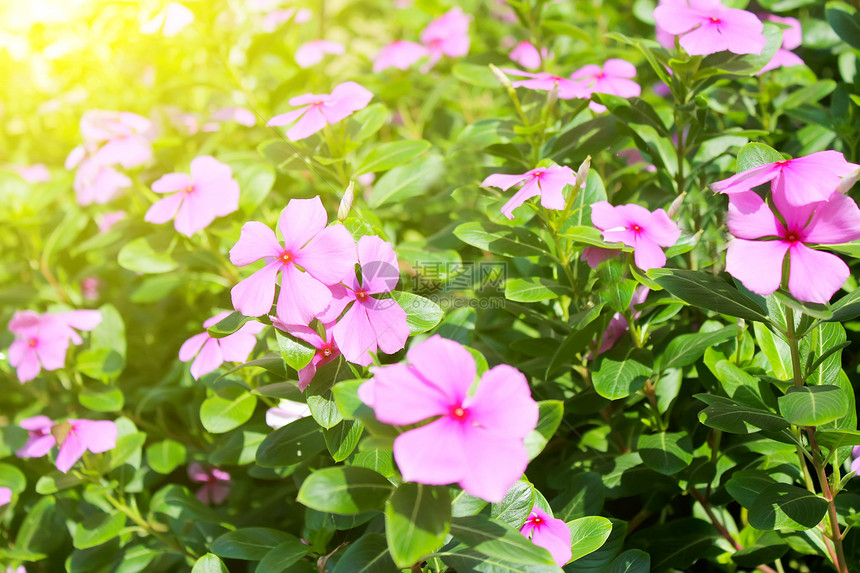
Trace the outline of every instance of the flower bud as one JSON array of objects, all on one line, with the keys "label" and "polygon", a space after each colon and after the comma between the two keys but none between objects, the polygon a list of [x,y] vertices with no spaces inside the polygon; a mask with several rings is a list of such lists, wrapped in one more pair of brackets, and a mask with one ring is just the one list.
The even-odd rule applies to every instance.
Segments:
[{"label": "flower bud", "polygon": [[591,161],[591,157],[589,154],[585,159],[580,165],[576,172],[576,179],[575,188],[578,189],[582,188],[585,184],[589,173]]},{"label": "flower bud", "polygon": [[860,176],[860,168],[853,171],[846,176],[841,179],[837,186],[835,191],[839,193],[846,193],[850,188],[854,186]]},{"label": "flower bud", "polygon": [[350,182],[342,197],[337,214],[337,218],[341,223],[346,219],[351,209],[354,198],[354,181],[350,181]]},{"label": "flower bud", "polygon": [[680,210],[682,204],[685,197],[687,193],[685,191],[680,194],[671,204],[667,211],[668,216],[672,219],[674,219]]},{"label": "flower bud", "polygon": [[489,64],[489,68],[493,74],[503,87],[508,90],[512,90],[513,88],[511,81],[502,71],[493,64]]}]

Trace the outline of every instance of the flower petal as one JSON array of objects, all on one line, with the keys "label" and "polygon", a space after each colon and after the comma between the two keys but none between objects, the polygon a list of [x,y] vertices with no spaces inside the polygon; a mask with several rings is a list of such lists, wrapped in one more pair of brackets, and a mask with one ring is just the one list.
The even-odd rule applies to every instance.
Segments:
[{"label": "flower petal", "polygon": [[391,244],[374,235],[365,235],[360,238],[357,244],[357,253],[362,275],[362,286],[369,294],[377,294],[390,292],[395,289],[399,281],[400,273],[397,259]]},{"label": "flower petal", "polygon": [[315,235],[311,241],[296,254],[296,261],[310,274],[326,285],[336,284],[343,280],[354,271],[354,266],[357,261],[355,241],[345,226],[337,224],[323,229]]},{"label": "flower petal", "polygon": [[194,358],[200,350],[205,342],[211,338],[209,334],[205,332],[194,335],[185,341],[180,348],[178,356],[179,360],[183,362],[187,362]]},{"label": "flower petal", "polygon": [[386,366],[373,368],[372,400],[374,411],[378,420],[386,424],[399,425],[407,425],[414,424],[435,416],[448,414],[450,408],[458,405],[457,401],[452,401],[447,393],[428,381],[416,368],[402,364],[392,364]]},{"label": "flower petal", "polygon": [[308,273],[300,271],[295,265],[289,264],[282,269],[281,286],[277,304],[277,314],[279,319],[287,324],[308,324],[319,313],[325,310],[332,299],[331,291],[322,283]]},{"label": "flower petal", "polygon": [[303,247],[317,234],[325,228],[328,216],[319,196],[308,199],[292,199],[280,213],[278,223],[278,228],[283,238],[285,250],[291,252],[295,255]]},{"label": "flower petal", "polygon": [[438,335],[434,335],[419,344],[412,346],[406,355],[408,360],[428,383],[432,384],[447,397],[449,403],[454,406],[462,405],[476,377],[476,368],[475,361],[470,352],[462,345],[455,341],[443,338]]},{"label": "flower petal", "polygon": [[74,431],[79,437],[84,446],[90,451],[94,453],[102,453],[110,450],[116,447],[117,433],[117,429],[116,425],[113,421],[105,420],[70,420],[74,428]]},{"label": "flower petal", "polygon": [[158,193],[168,193],[181,191],[191,187],[193,183],[191,178],[188,174],[182,173],[170,173],[165,175],[164,175],[153,183],[151,187],[153,192]]},{"label": "flower petal", "polygon": [[739,280],[752,292],[766,297],[778,289],[782,280],[783,262],[790,245],[782,241],[753,241],[735,238],[729,242],[726,254],[726,271]]},{"label": "flower petal", "polygon": [[175,217],[185,197],[185,193],[177,193],[159,200],[149,208],[145,215],[144,220],[149,223],[160,224],[167,222]]},{"label": "flower petal", "polygon": [[539,412],[537,404],[532,397],[528,383],[524,375],[514,367],[502,364],[494,367],[483,374],[474,396],[469,402],[468,409],[473,418],[480,426],[499,436],[507,436],[524,439],[537,425]]},{"label": "flower petal", "polygon": [[403,433],[394,440],[393,454],[404,481],[408,481],[432,485],[441,485],[455,482],[462,479],[469,465],[468,454],[464,447],[462,435],[462,424],[445,416],[429,424]]},{"label": "flower petal", "polygon": [[832,297],[844,284],[850,274],[848,266],[837,256],[833,254],[814,250],[800,243],[794,243],[789,251],[790,267],[788,284],[789,292],[798,300],[824,304],[828,303]]},{"label": "flower petal", "polygon": [[262,268],[233,287],[231,291],[231,297],[234,308],[246,316],[256,317],[269,314],[273,303],[278,272],[283,264],[279,261],[272,261]]},{"label": "flower petal", "polygon": [[86,450],[86,448],[82,440],[78,437],[74,431],[70,431],[66,437],[64,443],[60,446],[56,461],[56,467],[60,472],[65,473],[80,459]]},{"label": "flower petal", "polygon": [[190,372],[195,380],[203,376],[216,370],[224,361],[223,357],[220,350],[218,339],[210,338],[210,340],[206,341],[195,359],[191,365]]},{"label": "flower petal", "polygon": [[264,257],[279,257],[284,249],[277,240],[274,231],[263,223],[256,221],[249,221],[242,226],[240,237],[229,253],[230,260],[234,265],[241,266],[249,265]]},{"label": "flower petal", "polygon": [[521,478],[528,464],[528,455],[522,439],[503,436],[473,426],[465,429],[463,433],[463,450],[466,456],[467,469],[464,475],[459,481],[460,486],[468,493],[492,503],[497,503],[501,501],[510,487]]}]

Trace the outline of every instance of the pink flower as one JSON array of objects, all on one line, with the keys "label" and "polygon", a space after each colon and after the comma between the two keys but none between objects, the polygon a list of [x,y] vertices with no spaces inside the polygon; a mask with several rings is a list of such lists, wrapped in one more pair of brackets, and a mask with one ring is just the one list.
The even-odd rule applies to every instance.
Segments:
[{"label": "pink flower", "polygon": [[597,247],[585,247],[582,252],[581,257],[588,265],[591,269],[597,269],[600,264],[606,261],[616,257],[622,254],[622,250]]},{"label": "pink flower", "polygon": [[[629,62],[619,59],[608,59],[602,67],[592,64],[586,65],[574,72],[571,76],[572,80],[582,82],[591,93],[609,94],[625,98],[638,97],[641,93],[641,87],[635,82],[631,80],[636,74],[636,67]],[[606,107],[591,101],[590,108],[594,111],[600,113],[606,111]]]},{"label": "pink flower", "polygon": [[783,263],[787,253],[789,258],[788,291],[798,300],[825,304],[844,283],[850,273],[848,266],[836,255],[809,248],[807,244],[832,244],[852,241],[860,238],[860,210],[851,198],[835,192],[828,202],[815,203],[799,207],[790,205],[780,194],[773,194],[774,203],[785,224],[783,224],[757,193],[750,191],[730,195],[727,226],[735,238],[729,243],[726,258],[726,270],[740,281],[752,292],[765,296],[774,292],[780,287],[783,277]]},{"label": "pink flower", "polygon": [[402,70],[406,70],[422,58],[428,55],[428,50],[423,45],[413,42],[402,40],[398,40],[383,47],[377,55],[374,61],[373,70],[375,74],[392,67]]},{"label": "pink flower", "polygon": [[80,344],[82,340],[75,329],[88,331],[94,329],[102,321],[101,312],[94,310],[75,311],[40,315],[32,311],[19,311],[14,314],[8,325],[9,330],[17,336],[9,348],[9,360],[11,365],[17,368],[17,375],[21,382],[27,382],[35,378],[43,368],[50,371],[64,367],[66,353],[69,343]]},{"label": "pink flower", "polygon": [[537,69],[541,66],[542,60],[547,54],[546,49],[543,50],[543,54],[531,43],[527,41],[522,41],[515,46],[509,55],[510,59],[517,63],[524,68],[532,70]]},{"label": "pink flower", "polygon": [[83,298],[90,301],[99,299],[99,288],[101,284],[97,277],[85,277],[81,282],[81,289]]},{"label": "pink flower", "polygon": [[292,335],[312,345],[316,351],[310,363],[298,372],[298,387],[300,391],[304,391],[312,380],[318,368],[330,362],[341,355],[333,336],[334,321],[323,324],[325,338],[321,337],[312,327],[300,325],[288,325],[276,318],[272,321],[275,327]]},{"label": "pink flower", "polygon": [[343,44],[336,42],[319,39],[307,42],[298,47],[294,57],[297,64],[302,68],[308,68],[322,61],[326,54],[341,55],[345,53],[345,48]]},{"label": "pink flower", "polygon": [[102,144],[93,155],[93,159],[101,165],[112,165],[119,164],[126,168],[132,168],[149,162],[153,155],[150,137],[153,126],[150,120],[135,113],[92,110],[85,113],[81,120],[80,129],[85,141],[84,148],[91,149]]},{"label": "pink flower", "polygon": [[122,210],[117,211],[107,212],[97,216],[97,226],[100,233],[103,233],[108,231],[117,223],[125,219],[126,217],[126,212]]},{"label": "pink flower", "polygon": [[[205,331],[195,335],[185,341],[179,351],[179,361],[188,362],[194,359],[190,369],[192,376],[197,379],[204,375],[214,371],[225,361],[238,362],[246,362],[257,342],[256,337],[265,327],[261,322],[251,321],[246,323],[234,333],[221,338],[215,338]],[[225,311],[207,319],[202,325],[206,329],[216,324],[228,316],[231,312]]]},{"label": "pink flower", "polygon": [[[620,313],[615,313],[609,323],[601,338],[601,344],[596,353],[598,355],[611,349],[618,340],[629,330],[629,326],[624,316]],[[635,306],[643,303],[650,291],[650,288],[640,285],[636,287],[629,308],[634,312],[632,316],[635,319],[641,315],[641,311],[635,311]]]},{"label": "pink flower", "polygon": [[860,474],[860,446],[854,446],[852,453],[853,459],[850,466],[850,471],[855,472],[855,474]]},{"label": "pink flower", "polygon": [[402,350],[409,335],[406,312],[392,299],[373,297],[393,291],[399,280],[399,265],[391,245],[377,236],[362,236],[357,243],[358,262],[361,269],[361,282],[354,274],[342,284],[331,289],[335,298],[330,309],[321,320],[327,322],[338,316],[345,306],[353,303],[332,329],[332,334],[347,361],[366,366],[372,362],[370,352],[376,353],[378,349],[388,354]]},{"label": "pink flower", "polygon": [[39,163],[27,166],[19,166],[15,167],[15,170],[22,179],[29,183],[41,183],[51,181],[51,176],[50,172],[44,164]]},{"label": "pink flower", "polygon": [[719,0],[661,0],[660,5],[655,8],[654,15],[657,25],[668,33],[681,36],[680,45],[689,55],[707,55],[727,50],[736,54],[760,54],[767,42],[763,34],[763,23],[753,14],[743,10],[725,7]]},{"label": "pink flower", "polygon": [[660,247],[671,247],[676,243],[682,232],[663,209],[658,209],[652,213],[642,206],[632,204],[613,206],[604,200],[592,204],[592,223],[602,231],[604,240],[611,242],[619,242],[634,248],[634,259],[637,266],[644,271],[664,266],[666,262],[665,255]]},{"label": "pink flower", "polygon": [[229,494],[230,488],[231,477],[228,473],[216,468],[206,469],[200,463],[192,462],[188,468],[188,474],[190,479],[195,482],[203,483],[204,485],[197,491],[196,496],[202,503],[209,505],[218,505],[224,502]]},{"label": "pink flower", "polygon": [[530,89],[544,91],[551,91],[558,85],[557,94],[559,99],[582,99],[589,98],[591,94],[590,90],[582,83],[570,79],[545,72],[528,72],[507,68],[502,68],[501,71],[511,75],[528,77],[532,79],[512,81],[513,87],[524,87]]},{"label": "pink flower", "polygon": [[211,115],[211,119],[222,122],[227,122],[231,121],[247,127],[253,127],[257,122],[257,118],[253,112],[245,108],[236,106],[237,107],[228,107],[222,108],[216,111]]},{"label": "pink flower", "polygon": [[163,36],[168,37],[173,37],[177,35],[194,21],[194,15],[192,11],[183,5],[176,2],[169,2],[166,7],[151,19],[140,26],[140,32],[144,34],[153,34],[160,31]]},{"label": "pink flower", "polygon": [[309,408],[307,404],[281,399],[277,407],[268,409],[266,413],[266,424],[275,429],[282,427],[297,420],[311,415]]},{"label": "pink flower", "polygon": [[274,32],[278,27],[292,19],[297,24],[301,24],[310,20],[312,16],[312,12],[308,8],[303,8],[296,10],[296,8],[285,8],[287,9],[273,10],[265,15],[262,22],[262,29],[266,32]]},{"label": "pink flower", "polygon": [[802,41],[802,31],[801,24],[797,19],[789,17],[782,17],[774,15],[767,15],[766,20],[788,25],[790,27],[783,30],[783,41],[781,47],[772,58],[756,75],[760,75],[768,71],[782,67],[790,67],[804,64],[803,60],[791,51],[801,45]]},{"label": "pink flower", "polygon": [[629,165],[634,165],[642,163],[646,163],[644,170],[650,172],[656,172],[656,167],[652,164],[648,164],[637,148],[627,148],[618,152],[616,155],[624,160]]},{"label": "pink flower", "polygon": [[54,424],[47,416],[39,415],[22,420],[19,424],[20,427],[28,431],[29,438],[26,444],[16,452],[16,456],[22,458],[36,458],[46,456],[57,442],[51,431]]},{"label": "pink flower", "polygon": [[54,429],[55,433],[67,432],[64,439],[58,439],[59,445],[59,452],[56,459],[56,467],[60,472],[65,473],[78,461],[87,450],[93,453],[101,453],[106,452],[116,447],[117,433],[116,424],[112,421],[97,421],[81,419],[70,419],[56,425],[60,430]]},{"label": "pink flower", "polygon": [[469,29],[471,16],[463,13],[462,9],[457,6],[429,23],[422,32],[420,39],[422,44],[428,48],[430,57],[424,71],[430,70],[440,59],[443,55],[454,58],[468,55],[470,44]]},{"label": "pink flower", "polygon": [[88,157],[80,165],[75,175],[73,186],[78,204],[84,206],[94,203],[99,204],[107,203],[118,196],[122,190],[131,186],[132,182],[130,178],[111,167],[100,163],[94,159]]},{"label": "pink flower", "polygon": [[286,133],[287,138],[293,141],[301,140],[315,133],[328,125],[335,124],[355,112],[365,108],[374,95],[356,82],[349,81],[336,86],[331,94],[306,94],[292,98],[288,104],[292,106],[303,106],[298,109],[276,116],[269,120],[267,126],[282,126],[295,123]]},{"label": "pink flower", "polygon": [[770,181],[774,195],[782,197],[789,205],[798,207],[830,199],[841,178],[848,175],[860,166],[846,161],[841,153],[829,150],[814,153],[807,156],[757,166],[712,184],[711,188],[714,192],[727,194],[742,193]]},{"label": "pink flower", "polygon": [[11,488],[7,487],[0,487],[0,506],[4,506],[10,503],[12,498],[12,492]]},{"label": "pink flower", "polygon": [[247,266],[261,259],[266,262],[265,266],[235,286],[231,292],[234,308],[246,316],[262,316],[271,310],[278,273],[282,274],[277,305],[277,318],[288,324],[309,324],[314,317],[326,309],[333,298],[328,286],[337,284],[352,272],[356,259],[354,239],[343,225],[326,226],[327,215],[319,196],[309,199],[292,199],[280,214],[278,227],[283,238],[283,246],[279,243],[273,231],[261,222],[254,221],[246,223],[242,228],[240,238],[230,252],[230,261],[237,266]]},{"label": "pink flower", "polygon": [[239,186],[232,176],[231,167],[210,156],[201,156],[192,160],[190,167],[191,176],[184,173],[171,173],[163,176],[152,184],[152,190],[157,193],[175,193],[156,202],[150,207],[145,216],[147,222],[159,224],[175,218],[174,226],[177,231],[187,236],[191,236],[207,227],[217,217],[223,217],[237,210],[239,205]]},{"label": "pink flower", "polygon": [[572,558],[571,541],[571,534],[570,530],[563,520],[552,517],[535,505],[524,524],[519,531],[536,545],[549,551],[559,567],[563,566]]},{"label": "pink flower", "polygon": [[505,191],[518,184],[525,183],[516,193],[500,210],[509,219],[513,219],[513,210],[521,205],[530,198],[540,195],[542,207],[549,209],[564,210],[565,200],[562,192],[566,185],[574,185],[576,177],[575,173],[570,167],[554,165],[549,167],[533,169],[521,175],[494,174],[487,177],[480,185],[486,187],[496,187]]},{"label": "pink flower", "polygon": [[394,440],[394,456],[404,481],[441,485],[456,482],[469,494],[491,502],[500,502],[508,490],[524,473],[529,459],[523,440],[538,424],[538,406],[531,396],[528,382],[521,372],[508,365],[499,365],[483,373],[473,394],[468,393],[476,378],[475,360],[460,343],[435,335],[411,348],[407,355],[409,364],[394,364],[373,369],[373,379],[359,388],[359,398],[374,409],[376,417],[383,423],[401,426],[415,424],[431,418],[438,418],[428,424],[402,433]]}]

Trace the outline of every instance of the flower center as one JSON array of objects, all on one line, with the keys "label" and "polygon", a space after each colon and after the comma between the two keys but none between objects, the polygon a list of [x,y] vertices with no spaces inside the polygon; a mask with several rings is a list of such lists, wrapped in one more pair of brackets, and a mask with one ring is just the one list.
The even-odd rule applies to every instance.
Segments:
[{"label": "flower center", "polygon": [[641,226],[637,224],[633,224],[629,229],[637,233],[641,232],[643,230]]},{"label": "flower center", "polygon": [[543,523],[543,519],[540,517],[535,517],[532,519],[532,523],[536,526],[540,525]]},{"label": "flower center", "polygon": [[785,238],[785,241],[792,243],[796,243],[801,241],[801,239],[798,233],[793,231],[787,234]]},{"label": "flower center", "polygon": [[331,356],[333,351],[332,350],[331,345],[327,345],[321,348],[321,352],[324,357],[329,357]]},{"label": "flower center", "polygon": [[37,346],[38,342],[39,341],[35,338],[29,338],[28,343],[29,347],[31,347],[32,348]]},{"label": "flower center", "polygon": [[360,290],[355,291],[355,295],[358,300],[362,302],[366,301],[368,299],[368,295],[366,291],[364,289],[360,289]]},{"label": "flower center", "polygon": [[456,420],[461,421],[466,418],[468,413],[466,409],[461,406],[456,406],[451,408],[450,415]]},{"label": "flower center", "polygon": [[182,192],[186,194],[189,194],[194,191],[194,185],[192,184],[183,189]]},{"label": "flower center", "polygon": [[282,261],[282,263],[287,264],[293,261],[293,254],[288,251],[284,251],[278,258],[278,260]]},{"label": "flower center", "polygon": [[719,18],[714,17],[710,17],[709,20],[711,23],[715,23],[718,24],[721,22]]}]

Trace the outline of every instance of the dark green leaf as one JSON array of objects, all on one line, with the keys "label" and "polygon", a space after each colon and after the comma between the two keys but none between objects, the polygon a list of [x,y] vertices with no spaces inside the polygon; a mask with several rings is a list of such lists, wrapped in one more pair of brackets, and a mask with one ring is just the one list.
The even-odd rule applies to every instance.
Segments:
[{"label": "dark green leaf", "polygon": [[643,349],[630,347],[614,349],[603,355],[598,368],[593,374],[593,381],[594,387],[598,394],[610,400],[615,400],[627,397],[642,388],[652,373],[652,358],[650,352]]},{"label": "dark green leaf", "polygon": [[398,567],[410,567],[423,557],[438,549],[443,543],[450,529],[451,515],[451,503],[447,488],[429,486],[413,483],[403,483],[386,503],[385,510],[385,520],[386,536],[391,557]]},{"label": "dark green leaf", "polygon": [[758,530],[778,530],[782,529],[805,530],[816,526],[820,523],[828,509],[828,503],[824,498],[808,491],[792,485],[778,483],[770,486],[761,493],[749,509],[749,523]]},{"label": "dark green leaf", "polygon": [[352,515],[381,508],[394,489],[393,485],[381,475],[365,468],[350,466],[337,466],[316,471],[306,478],[299,491],[297,499],[300,503],[319,511],[344,515]]},{"label": "dark green leaf", "polygon": [[693,459],[693,444],[687,432],[669,433],[664,432],[657,434],[644,434],[639,437],[637,449],[645,465],[664,475],[672,475],[689,466]]},{"label": "dark green leaf", "polygon": [[297,538],[285,532],[265,527],[248,527],[225,533],[213,541],[210,546],[211,551],[220,557],[225,558],[258,561],[262,559],[273,549],[284,543],[302,544]]},{"label": "dark green leaf", "polygon": [[322,451],[326,447],[322,429],[312,417],[302,418],[275,430],[264,439],[257,450],[256,457],[256,463],[263,467],[279,467],[292,465],[304,460]]}]

